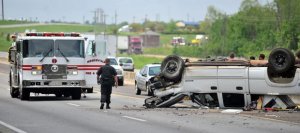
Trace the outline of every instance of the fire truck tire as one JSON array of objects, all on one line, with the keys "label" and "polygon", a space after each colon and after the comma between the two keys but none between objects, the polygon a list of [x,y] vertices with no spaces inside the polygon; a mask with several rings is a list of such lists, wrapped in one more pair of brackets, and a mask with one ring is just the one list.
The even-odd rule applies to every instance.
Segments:
[{"label": "fire truck tire", "polygon": [[72,92],[72,99],[75,100],[79,100],[81,97],[81,88],[77,89],[73,89],[75,90]]},{"label": "fire truck tire", "polygon": [[294,66],[295,62],[295,58],[293,54],[290,50],[283,48],[277,48],[273,50],[272,50],[271,54],[270,52],[268,63],[269,61],[269,67],[272,72],[279,73],[284,73],[290,70]]},{"label": "fire truck tire", "polygon": [[69,93],[64,93],[64,95],[63,93],[64,97],[70,97],[71,94]]},{"label": "fire truck tire", "polygon": [[179,82],[181,79],[184,68],[184,62],[182,58],[178,56],[174,55],[169,55],[171,56],[167,56],[163,61],[161,65],[161,70],[162,70],[161,72],[162,76],[169,80],[176,82]]},{"label": "fire truck tire", "polygon": [[30,96],[30,92],[27,88],[23,88],[22,90],[21,88],[20,99],[23,100],[29,100]]},{"label": "fire truck tire", "polygon": [[13,87],[12,88],[12,83],[11,76],[12,78],[11,73],[9,77],[10,90],[10,94],[12,98],[17,98],[19,96],[19,92],[18,89],[17,89]]},{"label": "fire truck tire", "polygon": [[10,89],[10,93],[12,98],[17,98],[19,96],[19,92],[15,87],[14,89],[11,85]]}]

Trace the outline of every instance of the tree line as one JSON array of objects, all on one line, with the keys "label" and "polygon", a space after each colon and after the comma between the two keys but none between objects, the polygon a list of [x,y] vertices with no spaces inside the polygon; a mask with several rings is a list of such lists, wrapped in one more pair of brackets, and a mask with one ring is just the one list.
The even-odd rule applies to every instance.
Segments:
[{"label": "tree line", "polygon": [[228,55],[231,51],[238,55],[247,57],[261,53],[267,53],[277,47],[282,47],[290,49],[294,51],[298,50],[299,46],[300,22],[300,4],[299,0],[276,0],[266,3],[263,5],[256,0],[244,0],[241,5],[239,10],[236,14],[228,15],[219,11],[212,6],[208,8],[208,12],[205,19],[201,24],[200,29],[209,35],[209,40],[201,47],[202,51],[199,56],[210,55]]}]

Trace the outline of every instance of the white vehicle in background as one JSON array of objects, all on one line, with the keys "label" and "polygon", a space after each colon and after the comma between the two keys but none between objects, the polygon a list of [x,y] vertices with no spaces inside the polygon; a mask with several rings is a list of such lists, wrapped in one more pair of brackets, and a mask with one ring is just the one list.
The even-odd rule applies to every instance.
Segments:
[{"label": "white vehicle in background", "polygon": [[119,64],[123,69],[123,70],[128,71],[134,71],[134,62],[132,58],[130,57],[117,57],[117,60]]},{"label": "white vehicle in background", "polygon": [[118,84],[119,86],[123,86],[124,84],[124,73],[122,68],[118,63],[115,57],[108,57],[109,60],[110,58],[110,65],[115,68],[115,69],[117,73],[118,80]]},{"label": "white vehicle in background", "polygon": [[144,66],[140,71],[136,73],[135,79],[135,83],[136,95],[140,95],[141,93],[141,91],[146,91],[148,94],[148,96],[152,96],[153,95],[153,91],[150,87],[150,79],[155,76],[159,74],[160,73],[160,69],[161,65],[159,64],[148,64]]}]

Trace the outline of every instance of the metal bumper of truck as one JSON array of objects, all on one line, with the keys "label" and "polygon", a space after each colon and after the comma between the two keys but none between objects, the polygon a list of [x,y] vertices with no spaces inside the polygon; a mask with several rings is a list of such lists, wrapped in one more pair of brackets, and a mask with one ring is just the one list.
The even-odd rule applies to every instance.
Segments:
[{"label": "metal bumper of truck", "polygon": [[23,80],[23,88],[82,88],[86,86],[85,80]]}]

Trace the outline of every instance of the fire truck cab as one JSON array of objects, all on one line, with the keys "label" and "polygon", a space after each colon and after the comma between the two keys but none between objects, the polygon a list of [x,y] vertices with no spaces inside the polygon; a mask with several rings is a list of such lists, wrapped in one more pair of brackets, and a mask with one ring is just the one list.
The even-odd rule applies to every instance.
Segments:
[{"label": "fire truck cab", "polygon": [[80,99],[81,97],[82,88],[86,88],[85,70],[96,69],[92,66],[85,65],[85,42],[84,37],[77,33],[25,33],[14,36],[15,41],[12,45],[9,50],[10,73],[9,75],[10,93],[13,98],[19,97],[22,100],[29,100],[31,93],[54,94],[58,97],[62,96],[67,97],[71,96],[74,99]]}]

